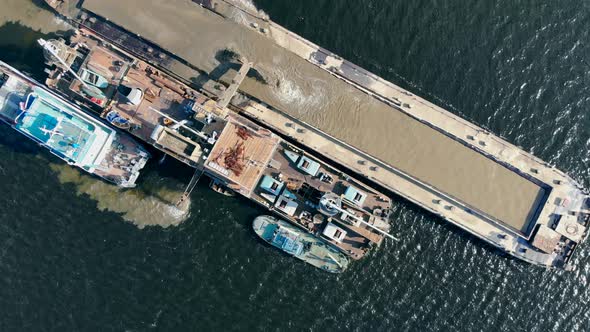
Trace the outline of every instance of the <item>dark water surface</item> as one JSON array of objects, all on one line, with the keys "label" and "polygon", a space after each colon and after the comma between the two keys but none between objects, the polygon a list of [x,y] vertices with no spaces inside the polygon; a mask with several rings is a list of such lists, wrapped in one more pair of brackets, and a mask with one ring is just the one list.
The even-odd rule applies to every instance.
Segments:
[{"label": "dark water surface", "polygon": [[[400,199],[395,202],[394,229],[403,239],[399,244],[386,241],[383,247],[338,276],[328,275],[287,257],[259,242],[249,227],[252,219],[263,211],[243,199],[227,198],[209,191],[204,182],[192,193],[190,211],[174,211],[170,206],[190,177],[190,171],[169,159],[159,166],[155,157],[137,189],[120,192],[65,165],[5,126],[0,133],[0,331],[143,331],[240,330],[525,331],[590,331],[588,279],[590,273],[588,244],[582,245],[575,258],[575,272],[549,271],[509,259],[491,247]],[[590,1],[378,1],[338,0],[292,1],[258,0],[257,5],[279,23],[338,54],[501,135],[567,172],[589,188],[590,107],[589,39]],[[38,37],[67,29],[29,1],[0,0],[0,59],[43,79],[42,58],[33,41]]]}]

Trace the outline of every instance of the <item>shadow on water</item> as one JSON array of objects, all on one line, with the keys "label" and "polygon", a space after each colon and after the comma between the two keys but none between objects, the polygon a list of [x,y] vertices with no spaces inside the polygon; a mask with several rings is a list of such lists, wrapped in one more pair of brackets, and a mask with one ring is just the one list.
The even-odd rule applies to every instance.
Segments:
[{"label": "shadow on water", "polygon": [[37,154],[42,149],[32,141],[27,139],[23,139],[23,136],[12,130],[8,125],[4,123],[0,123],[0,147],[10,150],[13,152],[28,154]]},{"label": "shadow on water", "polygon": [[189,78],[191,83],[190,86],[198,90],[203,88],[207,83],[211,81],[211,78],[205,73],[200,73],[199,76]]},{"label": "shadow on water", "polygon": [[254,79],[259,82],[265,85],[268,85],[268,81],[266,79],[257,69],[253,68],[251,68],[248,72],[247,77]]},{"label": "shadow on water", "polygon": [[[211,83],[222,77],[231,69],[238,71],[241,65],[235,64],[221,64],[213,70],[209,76],[206,72],[199,73],[199,76],[193,77],[190,78],[190,86],[195,89],[199,90],[203,89],[206,85]],[[254,79],[262,84],[267,85],[268,81],[264,77],[257,69],[251,68],[248,72],[247,77]],[[222,83],[213,83],[213,84],[217,90]]]},{"label": "shadow on water", "polygon": [[44,72],[44,59],[42,50],[37,43],[38,38],[50,39],[69,35],[69,31],[61,31],[46,34],[32,29],[17,22],[8,22],[0,27],[0,49],[3,49],[0,53],[0,60],[16,67],[16,68],[29,74],[38,81],[42,82],[46,76]]},{"label": "shadow on water", "polygon": [[[46,77],[44,70],[45,67],[43,53],[36,41],[40,38],[49,39],[61,36],[67,36],[68,31],[63,31],[47,34],[27,27],[17,22],[8,22],[0,27],[0,54],[0,60],[5,62],[26,73],[40,82],[44,81]],[[0,144],[20,153],[36,154],[41,150],[34,142],[24,139],[20,135],[10,131],[0,131]]]},{"label": "shadow on water", "polygon": [[50,11],[54,11],[44,2],[46,1],[40,0],[31,0],[31,3],[35,6],[40,9]]},{"label": "shadow on water", "polygon": [[[241,66],[238,62],[242,61],[243,57],[236,51],[231,49],[226,48],[216,52],[215,58],[219,63],[219,65],[211,71],[209,75],[210,79],[217,81],[220,81],[223,76],[230,70],[239,71]],[[252,67],[247,73],[247,77],[251,78],[267,86],[268,82],[259,71]]]}]

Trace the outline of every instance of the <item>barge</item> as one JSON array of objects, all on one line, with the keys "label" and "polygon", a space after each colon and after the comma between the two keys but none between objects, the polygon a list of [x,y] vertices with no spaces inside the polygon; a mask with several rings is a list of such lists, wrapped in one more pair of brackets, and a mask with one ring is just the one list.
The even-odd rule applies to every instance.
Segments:
[{"label": "barge", "polygon": [[[241,114],[333,161],[363,177],[416,204],[517,258],[543,266],[570,269],[573,251],[587,237],[590,205],[587,192],[576,180],[520,148],[465,120],[361,68],[285,29],[260,14],[243,9],[225,0],[195,1],[198,5],[187,2],[138,4],[138,0],[122,3],[112,0],[91,0],[63,1],[47,0],[48,4],[62,15],[105,36],[110,42],[125,47],[123,41],[131,39],[134,51],[144,53],[147,60],[161,68],[189,80],[196,72],[214,75],[217,63],[211,61],[224,45],[231,45],[240,51],[249,52],[248,57],[258,64],[253,68],[266,75],[251,77],[239,89],[244,98],[235,98],[230,106]],[[291,100],[285,102],[277,97],[276,86],[286,86],[303,91],[309,81],[322,82],[330,88],[323,95],[327,101],[310,112]],[[294,69],[293,75],[282,75],[268,85],[263,84],[274,71],[285,64]],[[132,6],[142,13],[129,17],[122,8]],[[365,100],[362,122],[358,120],[358,100]],[[378,141],[396,142],[394,146],[379,147]],[[229,84],[228,75],[221,75],[218,80]],[[323,119],[327,117],[333,120],[328,127]]]},{"label": "barge", "polygon": [[0,119],[17,131],[46,148],[54,155],[73,166],[124,188],[134,187],[141,170],[149,158],[149,153],[140,145],[126,134],[118,132],[100,121],[90,116],[74,105],[46,89],[39,83],[24,74],[0,61]]},{"label": "barge", "polygon": [[[380,245],[385,237],[394,238],[388,233],[391,200],[383,194],[309,154],[303,147],[287,142],[269,130],[222,106],[229,97],[215,101],[139,59],[84,29],[80,29],[68,40],[39,40],[44,47],[47,63],[52,69],[46,82],[49,87],[78,103],[90,112],[95,112],[113,124],[194,168],[198,177],[204,174],[214,180],[217,188],[225,188],[256,202],[302,230],[323,238],[328,244],[354,259],[359,259],[366,255],[370,248]],[[84,87],[84,81],[98,82],[91,91]]]}]

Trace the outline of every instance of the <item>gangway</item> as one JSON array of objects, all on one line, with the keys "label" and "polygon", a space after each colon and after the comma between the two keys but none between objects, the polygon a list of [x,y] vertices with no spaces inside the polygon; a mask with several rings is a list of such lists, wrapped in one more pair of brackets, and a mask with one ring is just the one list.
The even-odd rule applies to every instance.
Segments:
[{"label": "gangway", "polygon": [[193,175],[186,188],[184,192],[176,204],[177,207],[181,207],[179,206],[189,197],[193,190],[196,186],[200,178],[203,174],[204,173],[204,169],[197,169]]},{"label": "gangway", "polygon": [[237,74],[232,80],[230,85],[225,91],[217,103],[222,108],[226,108],[229,104],[232,98],[236,93],[243,80],[244,80],[248,72],[253,65],[253,63],[249,62],[245,59],[242,59],[242,64]]}]

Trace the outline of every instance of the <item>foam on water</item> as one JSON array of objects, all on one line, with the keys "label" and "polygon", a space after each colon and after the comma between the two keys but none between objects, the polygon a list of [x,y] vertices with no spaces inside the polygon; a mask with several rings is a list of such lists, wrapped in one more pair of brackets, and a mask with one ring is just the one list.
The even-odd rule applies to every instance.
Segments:
[{"label": "foam on water", "polygon": [[163,185],[162,180],[152,184],[153,178],[146,179],[147,175],[143,174],[141,188],[122,189],[82,173],[77,169],[64,164],[57,164],[51,163],[50,168],[57,173],[61,183],[75,185],[78,195],[87,195],[97,202],[98,210],[115,212],[121,214],[122,218],[142,228],[149,226],[160,226],[165,228],[178,225],[189,216],[190,204],[190,199],[180,208],[176,207],[175,203],[182,194],[182,191],[170,189]]},{"label": "foam on water", "polygon": [[[255,5],[253,1],[249,0],[228,0],[228,2],[248,12],[261,18],[268,18],[268,16],[264,11],[260,9]],[[236,21],[239,23],[250,23],[249,21],[245,21],[241,20],[243,21]]]},{"label": "foam on water", "polygon": [[282,59],[273,59],[274,66],[270,67],[260,63],[257,68],[262,75],[267,81],[273,93],[273,96],[283,103],[296,106],[301,116],[302,115],[318,109],[327,102],[325,93],[328,88],[325,81],[312,78],[305,80],[306,86],[300,86],[297,82],[296,78],[301,78],[302,74],[296,68],[280,65]]}]

